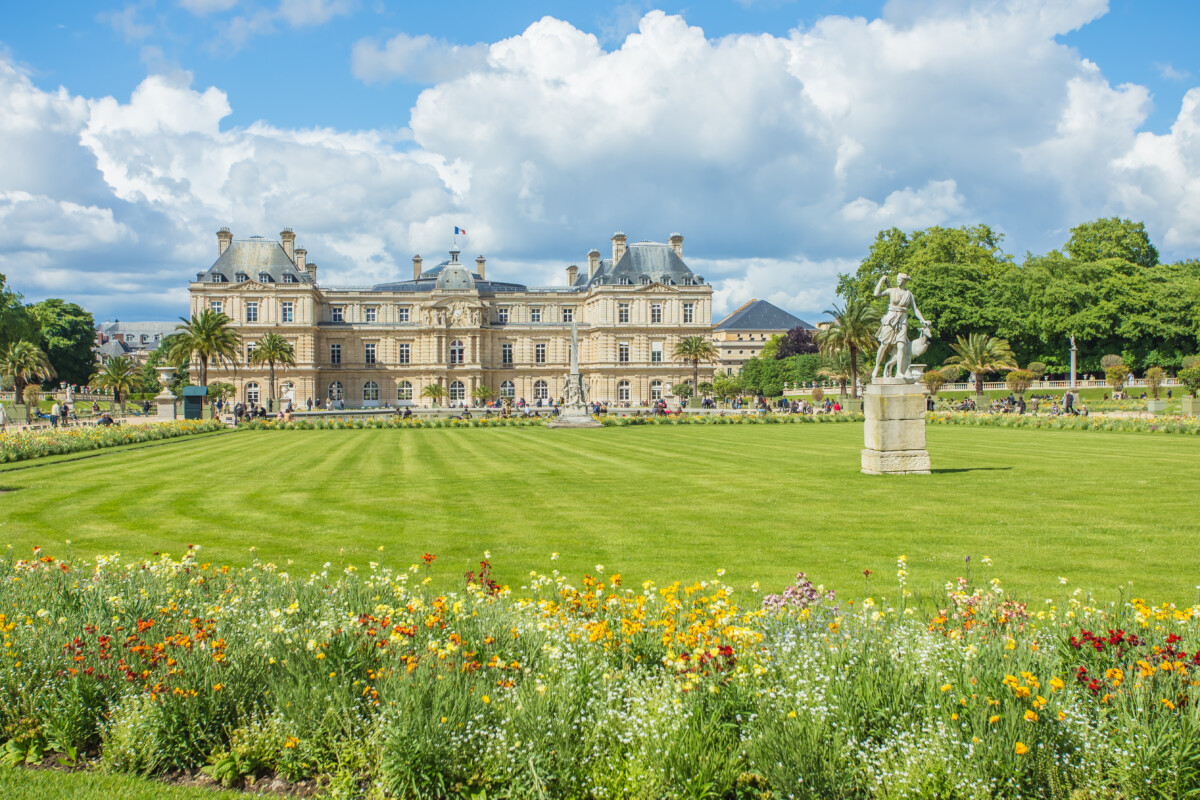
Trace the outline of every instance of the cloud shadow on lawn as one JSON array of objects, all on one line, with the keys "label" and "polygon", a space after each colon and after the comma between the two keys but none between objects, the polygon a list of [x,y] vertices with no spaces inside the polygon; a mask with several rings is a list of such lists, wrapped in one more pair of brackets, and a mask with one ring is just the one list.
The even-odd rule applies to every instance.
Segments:
[{"label": "cloud shadow on lawn", "polygon": [[931,469],[931,474],[944,474],[961,473],[977,471],[1011,471],[1013,467],[993,467],[945,468],[935,468]]}]

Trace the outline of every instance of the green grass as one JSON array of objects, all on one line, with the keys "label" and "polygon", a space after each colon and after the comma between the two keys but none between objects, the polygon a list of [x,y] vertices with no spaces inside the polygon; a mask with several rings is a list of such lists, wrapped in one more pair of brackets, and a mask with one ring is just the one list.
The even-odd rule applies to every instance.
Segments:
[{"label": "green grass", "polygon": [[7,800],[110,800],[115,797],[124,800],[224,800],[239,797],[240,793],[221,791],[205,788],[176,786],[125,775],[93,773],[73,773],[50,770],[0,769],[0,796]]},{"label": "green grass", "polygon": [[704,578],[723,568],[734,585],[781,589],[799,570],[847,595],[862,594],[864,568],[875,572],[871,580],[893,582],[897,555],[908,555],[911,586],[928,593],[964,571],[964,557],[991,556],[1009,588],[1036,598],[1062,595],[1057,578],[1111,595],[1128,580],[1139,597],[1180,602],[1196,600],[1194,565],[1200,553],[1200,443],[1190,437],[929,426],[928,445],[936,475],[875,478],[858,473],[862,426],[842,425],[662,426],[587,430],[505,429],[277,431],[205,437],[0,473],[0,530],[21,554],[37,543],[58,554],[70,538],[72,555],[181,553],[189,542],[203,545],[202,561],[244,563],[256,557],[296,572],[349,562],[365,569],[369,560],[407,565],[428,551],[437,555],[436,577],[449,585],[490,550],[498,578],[517,586],[530,569],[581,572],[600,564],[635,581]]}]

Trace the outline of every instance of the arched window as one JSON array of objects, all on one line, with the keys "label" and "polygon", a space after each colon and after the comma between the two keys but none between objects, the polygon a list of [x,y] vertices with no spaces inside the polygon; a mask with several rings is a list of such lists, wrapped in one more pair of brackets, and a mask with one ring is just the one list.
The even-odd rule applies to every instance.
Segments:
[{"label": "arched window", "polygon": [[549,397],[547,382],[543,380],[539,380],[534,383],[534,400],[540,399],[545,400]]},{"label": "arched window", "polygon": [[501,383],[500,390],[500,397],[510,399],[515,398],[515,386],[514,381],[506,380]]},{"label": "arched window", "polygon": [[465,386],[461,381],[455,380],[449,384],[449,393],[448,397],[451,402],[462,402],[465,398]]},{"label": "arched window", "polygon": [[344,387],[340,381],[334,381],[329,384],[327,395],[330,400],[335,401],[342,400],[344,397]]},{"label": "arched window", "polygon": [[411,383],[405,380],[398,383],[397,394],[398,401],[411,401],[413,396],[413,389]]},{"label": "arched window", "polygon": [[453,340],[449,346],[449,364],[454,365],[464,364],[464,354],[465,350],[463,344],[460,340]]},{"label": "arched window", "polygon": [[379,403],[379,391],[378,384],[374,381],[368,381],[364,383],[362,391],[362,397],[364,404],[371,403]]},{"label": "arched window", "polygon": [[260,395],[259,392],[259,385],[255,382],[250,382],[245,385],[245,393],[246,403],[255,407],[259,402]]},{"label": "arched window", "polygon": [[663,385],[661,380],[655,380],[650,383],[650,390],[651,400],[657,401],[662,399],[663,391],[662,389]]},{"label": "arched window", "polygon": [[626,380],[623,380],[618,383],[618,400],[622,402],[631,400],[631,387],[630,382]]}]

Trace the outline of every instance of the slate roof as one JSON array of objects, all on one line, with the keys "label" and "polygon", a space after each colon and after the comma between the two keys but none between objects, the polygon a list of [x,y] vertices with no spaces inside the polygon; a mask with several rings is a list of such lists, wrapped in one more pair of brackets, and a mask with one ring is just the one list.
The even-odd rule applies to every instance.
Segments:
[{"label": "slate roof", "polygon": [[270,278],[270,282],[281,283],[288,282],[284,275],[291,275],[295,283],[311,283],[312,279],[305,271],[299,270],[278,241],[257,236],[244,239],[234,240],[225,251],[207,271],[198,276],[199,281],[210,282],[224,277],[224,282],[237,283],[237,273],[242,273],[252,280],[260,280],[260,274],[264,273]]},{"label": "slate roof", "polygon": [[95,349],[98,354],[110,358],[121,357],[129,354],[133,349],[121,341],[113,340],[109,340]]},{"label": "slate roof", "polygon": [[713,330],[751,330],[755,331],[774,330],[785,331],[797,327],[809,330],[815,330],[813,326],[767,301],[754,299],[748,302],[715,325]]},{"label": "slate roof", "polygon": [[630,285],[637,285],[645,282],[682,285],[702,282],[668,244],[644,241],[629,244],[625,252],[615,265],[611,259],[601,261],[595,275],[588,279],[586,265],[581,267],[581,272],[574,285],[582,287],[597,283],[608,284],[620,284],[624,278]]}]

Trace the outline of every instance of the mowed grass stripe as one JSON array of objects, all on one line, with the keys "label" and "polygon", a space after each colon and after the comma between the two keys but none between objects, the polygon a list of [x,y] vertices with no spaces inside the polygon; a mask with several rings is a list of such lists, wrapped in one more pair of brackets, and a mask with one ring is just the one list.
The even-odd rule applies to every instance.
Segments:
[{"label": "mowed grass stripe", "polygon": [[204,545],[206,558],[244,563],[254,556],[307,569],[332,561],[413,563],[426,551],[439,555],[437,580],[453,584],[490,549],[499,577],[517,583],[533,568],[578,572],[600,563],[635,580],[711,577],[722,566],[737,585],[783,586],[798,569],[845,592],[862,592],[864,568],[891,584],[898,554],[908,555],[912,584],[927,591],[965,571],[964,557],[991,555],[1015,591],[1059,592],[1058,575],[1090,588],[1111,589],[1132,578],[1136,594],[1182,602],[1194,600],[1200,498],[1192,489],[1200,479],[1200,442],[1184,437],[929,426],[928,437],[936,475],[875,478],[858,473],[862,426],[842,425],[635,427],[598,430],[492,429],[250,432],[58,464],[3,476],[17,491],[0,494],[0,520],[5,537],[21,548],[72,538],[76,552],[148,554],[160,549],[178,554],[189,541]]}]

